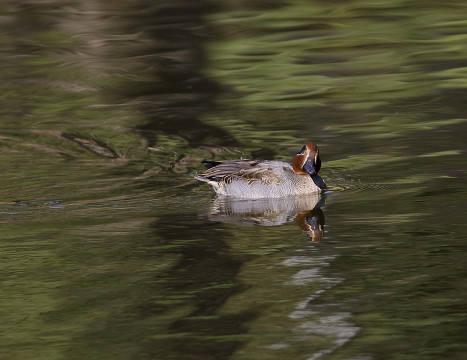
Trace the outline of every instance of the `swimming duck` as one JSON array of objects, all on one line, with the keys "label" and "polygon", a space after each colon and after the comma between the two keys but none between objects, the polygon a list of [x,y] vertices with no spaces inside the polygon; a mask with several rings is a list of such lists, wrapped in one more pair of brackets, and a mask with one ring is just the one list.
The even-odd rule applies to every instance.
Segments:
[{"label": "swimming duck", "polygon": [[267,160],[236,160],[214,161],[205,161],[205,166],[209,168],[204,173],[196,175],[195,179],[209,183],[218,195],[225,195],[238,198],[274,198],[292,195],[300,195],[323,192],[327,187],[318,173],[321,167],[321,163],[318,146],[312,142],[307,142],[298,154],[293,157],[291,164],[286,162]]}]

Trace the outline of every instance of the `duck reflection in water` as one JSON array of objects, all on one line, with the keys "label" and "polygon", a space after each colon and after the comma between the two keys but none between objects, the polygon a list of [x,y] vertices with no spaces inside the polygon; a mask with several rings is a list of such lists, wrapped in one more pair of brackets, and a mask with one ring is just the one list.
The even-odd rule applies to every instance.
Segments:
[{"label": "duck reflection in water", "polygon": [[297,226],[305,232],[312,242],[320,242],[323,237],[324,233],[324,214],[323,210],[319,207],[315,207],[314,209],[300,212],[296,214],[295,219]]},{"label": "duck reflection in water", "polygon": [[211,221],[215,221],[245,226],[261,225],[262,226],[278,226],[295,220],[296,225],[307,235],[312,242],[320,242],[323,237],[325,218],[322,208],[325,203],[325,195],[319,193],[302,196],[293,196],[280,198],[258,199],[251,200],[247,199],[236,199],[231,197],[219,196],[214,199],[208,216]]}]

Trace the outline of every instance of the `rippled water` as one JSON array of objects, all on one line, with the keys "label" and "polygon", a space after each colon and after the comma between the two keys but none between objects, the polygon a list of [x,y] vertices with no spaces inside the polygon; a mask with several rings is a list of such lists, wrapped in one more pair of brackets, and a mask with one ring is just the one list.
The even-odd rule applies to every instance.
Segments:
[{"label": "rippled water", "polygon": [[[0,359],[29,359],[464,359],[466,350],[465,210],[467,46],[466,5],[459,1],[413,3],[402,1],[186,1],[30,1],[5,2],[0,5],[0,157],[2,164],[0,211],[1,322]],[[320,173],[330,187],[326,195],[295,199],[243,201],[215,198],[208,185],[192,180],[204,159],[264,158],[288,161],[307,141],[318,142],[323,165]]]}]

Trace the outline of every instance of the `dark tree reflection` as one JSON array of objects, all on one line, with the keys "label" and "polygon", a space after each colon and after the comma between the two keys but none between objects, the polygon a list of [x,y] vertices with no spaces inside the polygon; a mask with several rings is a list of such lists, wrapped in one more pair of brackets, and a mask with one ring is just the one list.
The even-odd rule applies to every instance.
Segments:
[{"label": "dark tree reflection", "polygon": [[229,359],[234,352],[246,339],[240,335],[247,333],[248,323],[258,315],[254,310],[232,314],[219,314],[219,310],[232,296],[244,290],[244,285],[238,279],[238,273],[247,259],[232,255],[224,237],[213,231],[213,224],[205,223],[194,232],[190,224],[193,220],[192,214],[179,216],[179,224],[175,232],[168,232],[167,227],[173,227],[173,217],[160,217],[152,226],[158,238],[163,239],[158,242],[159,246],[168,246],[167,253],[177,254],[179,258],[178,262],[164,273],[162,278],[157,281],[158,286],[154,294],[170,294],[162,304],[151,302],[141,304],[140,311],[142,316],[149,316],[153,314],[165,314],[187,309],[185,316],[180,316],[167,324],[164,334],[147,343],[145,351],[155,358],[200,359]]},{"label": "dark tree reflection", "polygon": [[213,4],[205,1],[173,0],[171,1],[160,1],[156,3],[141,1],[131,7],[122,23],[127,24],[125,32],[129,34],[143,34],[146,40],[143,46],[133,46],[130,54],[126,54],[126,61],[139,63],[134,77],[118,87],[117,94],[136,104],[143,113],[146,121],[136,126],[148,140],[150,145],[157,144],[157,133],[182,136],[190,145],[205,142],[227,145],[235,144],[234,138],[228,133],[217,127],[203,123],[200,119],[200,115],[213,107],[215,98],[222,90],[220,85],[202,74],[206,64],[206,58],[203,46],[212,36],[212,31],[203,17],[213,10]]}]

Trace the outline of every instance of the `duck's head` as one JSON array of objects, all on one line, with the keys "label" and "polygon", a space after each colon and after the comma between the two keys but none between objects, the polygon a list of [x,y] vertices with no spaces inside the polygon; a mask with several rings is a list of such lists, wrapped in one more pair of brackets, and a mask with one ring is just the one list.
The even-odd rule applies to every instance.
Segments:
[{"label": "duck's head", "polygon": [[319,148],[315,143],[311,142],[307,142],[303,147],[301,151],[293,158],[292,163],[292,167],[295,174],[306,175],[306,174],[313,175],[318,173],[321,167],[321,161],[319,157]]}]

